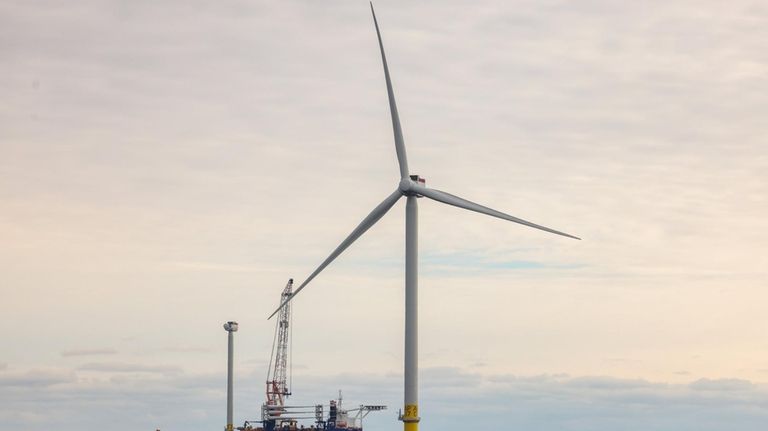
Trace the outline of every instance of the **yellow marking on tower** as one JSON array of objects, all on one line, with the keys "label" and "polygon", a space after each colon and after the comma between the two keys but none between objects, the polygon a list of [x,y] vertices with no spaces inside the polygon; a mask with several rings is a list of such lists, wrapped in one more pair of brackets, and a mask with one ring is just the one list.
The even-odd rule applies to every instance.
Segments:
[{"label": "yellow marking on tower", "polygon": [[404,413],[401,418],[404,424],[404,431],[418,431],[418,424],[420,420],[418,413],[418,406],[414,404],[405,405]]}]

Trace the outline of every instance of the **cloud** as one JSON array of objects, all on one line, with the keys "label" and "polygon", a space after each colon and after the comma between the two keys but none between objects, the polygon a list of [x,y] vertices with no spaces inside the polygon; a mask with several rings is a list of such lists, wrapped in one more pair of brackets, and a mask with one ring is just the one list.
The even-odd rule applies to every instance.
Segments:
[{"label": "cloud", "polygon": [[76,381],[76,376],[74,372],[66,370],[35,369],[22,373],[0,373],[0,387],[9,388],[15,387],[26,388],[47,388],[53,386],[72,382]]},{"label": "cloud", "polygon": [[[491,375],[470,373],[457,368],[437,367],[423,369],[420,402],[425,427],[454,430],[461,429],[462,418],[466,419],[469,405],[476,424],[485,427],[521,427],[546,431],[577,430],[611,431],[616,429],[673,431],[693,426],[707,431],[737,429],[744,431],[761,431],[768,414],[768,386],[740,380],[735,389],[733,380],[707,380],[708,389],[702,389],[700,380],[687,385],[600,376],[538,375],[532,376]],[[0,392],[0,417],[9,419],[0,429],[9,430],[34,423],[34,408],[49,408],[56,413],[60,429],[68,431],[110,419],[117,431],[151,427],[163,429],[181,426],[196,428],[217,426],[222,417],[225,383],[225,374],[124,374],[118,370],[119,377],[106,380],[92,380],[63,372],[49,382],[42,393],[19,381]],[[366,428],[372,431],[388,429],[396,424],[395,413],[402,401],[402,375],[347,373],[327,376],[294,375],[292,403],[315,405],[336,397],[338,388],[344,391],[345,406],[354,406],[360,403],[389,405],[389,411],[369,416]],[[238,421],[258,418],[263,395],[260,373],[236,379],[236,417]],[[81,408],[88,405],[93,415],[81,415]]]},{"label": "cloud", "polygon": [[224,264],[220,264],[205,262],[167,262],[168,266],[177,269],[196,271],[230,272],[234,272],[238,273],[242,272],[247,273],[253,273],[262,272],[269,269],[263,267],[239,265]]},{"label": "cloud", "polygon": [[110,348],[103,348],[99,349],[78,349],[62,351],[60,354],[64,357],[81,356],[89,356],[110,355],[114,355],[118,353],[117,350]]},{"label": "cloud", "polygon": [[178,353],[209,353],[213,351],[213,349],[209,347],[184,346],[183,346],[178,347],[169,347],[161,349],[164,351]]},{"label": "cloud", "polygon": [[694,390],[699,391],[725,391],[730,392],[751,391],[756,389],[755,385],[751,382],[741,379],[708,379],[700,379],[690,384],[689,387]]},{"label": "cloud", "polygon": [[427,390],[422,393],[426,410],[438,410],[429,417],[431,426],[450,428],[455,421],[460,421],[463,414],[462,406],[472,405],[481,427],[509,427],[545,430],[614,430],[618,428],[633,430],[674,430],[693,425],[699,429],[715,430],[738,429],[758,430],[768,415],[768,386],[747,382],[739,382],[738,386],[741,390],[733,390],[733,381],[720,381],[712,386],[729,388],[703,394],[695,382],[689,385],[654,382],[641,379],[623,379],[604,376],[566,376],[562,375],[516,376],[503,375],[489,376],[477,375],[473,387],[464,387],[464,391],[449,392],[441,390]]},{"label": "cloud", "polygon": [[550,274],[554,271],[565,271],[584,268],[584,264],[549,263],[517,259],[510,255],[500,256],[498,252],[486,250],[475,250],[471,250],[449,252],[441,251],[433,251],[425,253],[421,258],[422,270],[427,274],[437,276],[451,276],[455,272],[468,273],[475,272],[486,274],[497,272],[508,272],[512,270],[545,270]]},{"label": "cloud", "polygon": [[469,389],[479,384],[479,375],[466,372],[458,368],[452,367],[430,367],[420,371],[420,377],[426,389],[450,389],[461,388],[464,390]]},{"label": "cloud", "polygon": [[190,377],[173,374],[162,374],[154,375],[146,373],[122,374],[105,379],[89,377],[82,371],[63,373],[56,378],[47,378],[44,386],[39,377],[35,377],[30,385],[30,377],[15,379],[11,385],[4,385],[0,395],[0,430],[10,430],[29,427],[55,416],[60,427],[65,430],[76,430],[84,426],[95,427],[109,421],[123,422],[117,429],[156,428],[165,429],[174,428],[174,422],[192,430],[201,423],[211,424],[219,422],[219,413],[226,377],[199,374]]},{"label": "cloud", "polygon": [[77,370],[84,371],[110,372],[113,373],[145,373],[171,375],[180,374],[183,370],[178,366],[150,365],[135,363],[102,362],[84,364],[78,367]]},{"label": "cloud", "polygon": [[646,388],[650,386],[650,383],[641,379],[620,379],[602,376],[592,376],[588,377],[574,378],[569,380],[567,384],[571,387],[578,388],[602,390],[625,389],[629,389]]}]

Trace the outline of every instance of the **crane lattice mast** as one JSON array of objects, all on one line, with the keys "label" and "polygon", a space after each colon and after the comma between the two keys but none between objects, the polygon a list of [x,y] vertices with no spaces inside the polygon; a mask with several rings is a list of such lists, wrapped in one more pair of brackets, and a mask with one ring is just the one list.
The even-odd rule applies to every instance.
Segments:
[{"label": "crane lattice mast", "polygon": [[293,286],[293,279],[290,278],[281,295],[281,304],[287,304],[280,309],[279,316],[276,325],[275,337],[272,349],[273,355],[270,360],[269,372],[266,384],[266,391],[267,405],[272,406],[284,406],[285,398],[291,394],[289,386],[289,375],[290,353],[289,349],[290,333],[290,312],[291,304],[287,303],[293,294],[292,290]]}]

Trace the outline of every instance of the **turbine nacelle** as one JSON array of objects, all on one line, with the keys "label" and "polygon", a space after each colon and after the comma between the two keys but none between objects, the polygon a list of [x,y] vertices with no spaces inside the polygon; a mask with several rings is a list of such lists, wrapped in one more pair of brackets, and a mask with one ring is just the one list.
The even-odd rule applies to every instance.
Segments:
[{"label": "turbine nacelle", "polygon": [[426,180],[418,175],[409,175],[409,178],[404,178],[400,180],[398,188],[404,196],[414,196],[419,198],[423,196],[415,191],[420,187],[424,187]]}]

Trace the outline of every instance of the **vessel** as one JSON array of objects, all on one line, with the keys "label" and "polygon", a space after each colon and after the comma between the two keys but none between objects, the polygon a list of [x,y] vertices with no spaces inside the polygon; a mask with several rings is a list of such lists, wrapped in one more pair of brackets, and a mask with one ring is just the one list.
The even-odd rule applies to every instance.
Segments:
[{"label": "vessel", "polygon": [[[288,405],[287,400],[291,395],[291,376],[292,362],[290,344],[292,325],[291,305],[289,300],[293,294],[293,279],[289,279],[280,296],[280,304],[284,304],[280,310],[276,325],[266,384],[265,401],[261,407],[261,419],[245,421],[243,427],[236,427],[240,431],[287,431],[308,430],[337,431],[363,431],[363,420],[369,413],[386,409],[386,405],[359,405],[350,409],[344,408],[342,392],[338,392],[338,398],[331,400],[326,404],[304,405]],[[311,425],[302,425],[301,421],[311,421]]]}]

